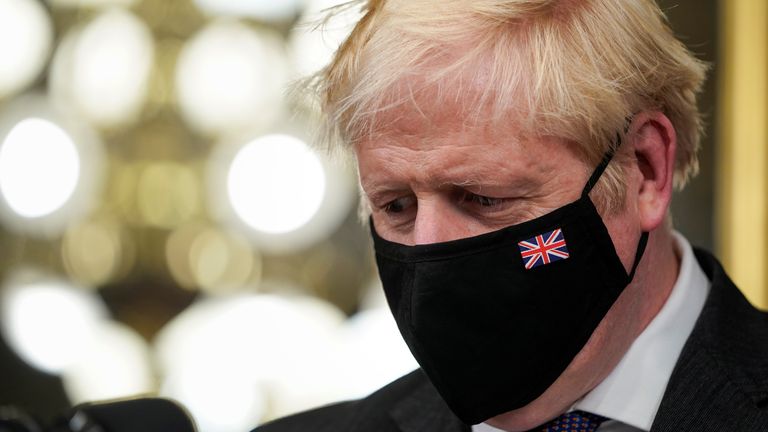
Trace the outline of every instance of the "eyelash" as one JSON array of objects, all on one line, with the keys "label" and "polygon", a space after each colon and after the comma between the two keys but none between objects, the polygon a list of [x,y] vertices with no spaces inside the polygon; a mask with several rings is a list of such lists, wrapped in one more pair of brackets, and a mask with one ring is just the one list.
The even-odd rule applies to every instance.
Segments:
[{"label": "eyelash", "polygon": [[[483,208],[488,209],[501,206],[505,203],[505,199],[499,198],[489,197],[464,191],[459,196],[459,202],[464,203],[470,203],[475,204]],[[391,201],[383,205],[381,208],[385,213],[392,214],[397,214],[401,213],[407,209],[407,204],[401,201],[409,199],[413,200],[413,197],[403,197]]]},{"label": "eyelash", "polygon": [[487,208],[497,207],[504,203],[505,200],[502,198],[496,198],[484,196],[476,194],[469,192],[464,192],[461,197],[463,202],[471,202],[476,204],[482,207]]},{"label": "eyelash", "polygon": [[[414,198],[406,197],[402,197],[391,201],[387,203],[381,207],[384,212],[388,214],[398,214],[403,212],[406,208],[402,203],[402,201],[410,198],[411,200]],[[402,207],[398,210],[395,210],[396,205]]]}]

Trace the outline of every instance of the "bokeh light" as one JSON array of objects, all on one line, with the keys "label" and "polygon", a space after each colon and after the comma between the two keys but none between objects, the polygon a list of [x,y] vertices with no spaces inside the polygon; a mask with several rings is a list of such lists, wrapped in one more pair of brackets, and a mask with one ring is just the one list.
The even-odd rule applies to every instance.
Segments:
[{"label": "bokeh light", "polygon": [[148,393],[156,390],[151,363],[151,356],[147,342],[131,328],[117,322],[105,321],[95,328],[89,345],[84,347],[83,354],[74,362],[63,369],[62,376],[65,389],[70,400],[75,404],[89,401],[121,398]]},{"label": "bokeh light", "polygon": [[260,387],[225,368],[217,368],[199,369],[192,368],[171,371],[160,391],[163,396],[171,398],[183,404],[193,417],[200,431],[207,432],[239,432],[249,430],[258,423],[267,408],[267,401]]},{"label": "bokeh light", "polygon": [[47,0],[52,6],[64,8],[77,8],[81,7],[90,8],[99,8],[111,6],[117,6],[128,7],[136,3],[136,0]]},{"label": "bokeh light", "polygon": [[330,304],[314,298],[308,298],[301,301],[291,297],[262,294],[250,294],[210,298],[196,304],[186,310],[165,327],[158,337],[156,346],[161,366],[166,370],[199,362],[220,367],[227,365],[253,381],[268,381],[277,379],[291,373],[296,366],[301,364],[305,355],[312,355],[327,349],[327,342],[344,319],[343,314]]},{"label": "bokeh light", "polygon": [[12,128],[3,141],[0,147],[0,191],[5,201],[12,210],[23,217],[34,218],[50,214],[62,207],[72,195],[78,182],[80,169],[80,160],[77,149],[72,139],[62,128],[50,121],[38,118],[29,118],[21,121]]},{"label": "bokeh light", "polygon": [[[227,402],[239,407],[237,395],[249,389],[261,389],[270,401],[291,399],[269,391],[273,389],[292,387],[278,383],[294,383],[299,376],[317,379],[302,381],[300,386],[304,395],[313,395],[310,403],[306,399],[292,399],[292,408],[306,407],[319,403],[329,402],[337,399],[336,386],[318,385],[318,379],[327,380],[328,363],[334,351],[337,332],[344,318],[339,310],[319,299],[253,294],[208,299],[191,306],[164,328],[156,340],[156,351],[161,369],[172,375],[175,371],[184,375],[189,391],[204,393],[200,395],[171,393],[176,386],[171,382],[166,387],[167,395],[182,400],[195,400],[211,396],[204,390],[209,387],[211,377],[222,377],[223,384],[230,383],[242,389],[232,394],[222,390],[219,404],[200,404],[197,412],[190,407],[196,418],[208,418],[226,421],[219,409],[227,409]],[[251,418],[251,423],[232,430],[246,430],[256,424]]]},{"label": "bokeh light", "polygon": [[74,280],[86,286],[97,287],[122,276],[126,274],[132,266],[135,260],[135,247],[116,220],[106,217],[89,220],[72,226],[65,232],[62,243],[62,256],[66,271]]},{"label": "bokeh light", "polygon": [[227,193],[233,208],[239,217],[255,230],[271,234],[279,234],[295,230],[307,223],[317,212],[324,197],[326,181],[323,167],[319,159],[305,143],[298,139],[287,135],[269,135],[253,141],[244,146],[235,157],[231,165],[227,181]]},{"label": "bokeh light", "polygon": [[102,151],[98,137],[83,121],[52,103],[49,98],[36,94],[29,94],[15,99],[6,105],[0,105],[0,219],[9,231],[39,238],[57,237],[70,225],[79,221],[92,209],[102,185],[103,164]]},{"label": "bokeh light", "polygon": [[165,250],[168,267],[175,280],[183,287],[199,289],[211,295],[229,294],[251,288],[259,281],[261,274],[261,257],[242,238],[236,237],[207,224],[199,222],[192,222],[181,226],[172,232],[167,241]]},{"label": "bokeh light", "polygon": [[278,1],[272,0],[195,0],[195,4],[202,10],[210,14],[219,15],[241,16],[268,21],[286,21],[292,19],[299,11],[302,0],[282,0]]},{"label": "bokeh light", "polygon": [[25,87],[35,80],[45,65],[51,48],[53,33],[52,23],[41,2],[34,0],[0,0],[0,99]]},{"label": "bokeh light", "polygon": [[289,129],[285,131],[251,139],[223,141],[212,154],[208,166],[208,210],[223,225],[244,234],[265,254],[285,254],[302,250],[332,235],[348,214],[356,198],[353,176],[347,165],[313,149]]},{"label": "bokeh light", "polygon": [[52,92],[58,98],[77,107],[83,116],[97,125],[108,127],[130,122],[136,119],[146,99],[149,78],[154,58],[154,46],[150,31],[142,21],[127,10],[116,8],[103,12],[82,29],[76,28],[70,32],[60,46],[54,59],[51,81]]},{"label": "bokeh light", "polygon": [[272,124],[282,113],[281,108],[286,69],[282,43],[276,34],[267,30],[257,31],[239,21],[231,19],[220,19],[210,24],[187,42],[180,55],[176,70],[176,85],[178,100],[182,113],[190,126],[204,133],[213,134],[231,134],[246,130],[261,130]]},{"label": "bokeh light", "polygon": [[363,397],[403,375],[417,368],[418,364],[402,338],[390,310],[386,307],[360,311],[350,318],[343,329],[342,338],[343,352],[340,356],[345,366],[339,381],[344,383],[346,393],[345,397],[350,399]]},{"label": "bokeh light", "polygon": [[172,228],[192,218],[201,208],[201,186],[191,167],[184,164],[168,162],[159,162],[146,165],[141,167],[137,186],[136,206],[141,222],[151,226],[166,228]]},{"label": "bokeh light", "polygon": [[94,341],[96,328],[107,315],[105,306],[86,292],[62,281],[49,280],[14,284],[5,288],[2,294],[2,328],[4,337],[17,354],[29,364],[48,372],[57,373],[78,361]]}]

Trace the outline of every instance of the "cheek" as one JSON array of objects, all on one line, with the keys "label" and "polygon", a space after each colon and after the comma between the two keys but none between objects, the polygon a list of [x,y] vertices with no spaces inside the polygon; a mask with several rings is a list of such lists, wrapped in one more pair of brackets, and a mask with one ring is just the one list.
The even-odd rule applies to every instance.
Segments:
[{"label": "cheek", "polygon": [[626,271],[630,271],[634,262],[639,241],[642,233],[639,219],[635,207],[628,203],[621,212],[607,216],[603,216],[603,221],[608,230],[614,245],[616,251],[623,264]]}]

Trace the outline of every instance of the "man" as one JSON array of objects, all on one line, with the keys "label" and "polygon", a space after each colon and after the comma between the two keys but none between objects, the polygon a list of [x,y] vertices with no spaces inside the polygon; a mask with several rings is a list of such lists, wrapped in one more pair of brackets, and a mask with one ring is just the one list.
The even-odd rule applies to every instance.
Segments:
[{"label": "man", "polygon": [[669,226],[668,213],[673,187],[681,187],[696,170],[701,119],[695,102],[706,70],[673,35],[653,0],[372,0],[365,3],[365,15],[317,82],[330,133],[354,151],[371,220],[377,262],[387,298],[400,330],[422,368],[361,400],[326,407],[269,424],[258,431],[644,431],[768,431],[768,323],[765,316],[751,307],[709,253],[696,250]]}]

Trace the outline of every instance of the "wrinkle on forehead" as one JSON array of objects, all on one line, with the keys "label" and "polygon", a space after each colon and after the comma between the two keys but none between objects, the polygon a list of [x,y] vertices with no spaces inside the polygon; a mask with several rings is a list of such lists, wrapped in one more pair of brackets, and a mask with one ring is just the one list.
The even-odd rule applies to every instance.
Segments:
[{"label": "wrinkle on forehead", "polygon": [[530,137],[535,134],[522,127],[523,120],[528,120],[528,115],[523,113],[523,104],[516,104],[515,100],[522,100],[523,95],[516,92],[504,91],[508,96],[503,108],[497,103],[496,90],[488,87],[491,80],[489,63],[493,59],[482,59],[447,71],[442,69],[453,62],[456,52],[434,57],[430,65],[423,68],[418,75],[414,74],[403,76],[387,91],[390,102],[388,106],[366,114],[369,118],[368,133],[357,135],[365,141],[381,135],[414,136],[419,135],[438,136],[442,133],[456,133],[468,128],[486,127],[495,128],[514,127],[516,136],[524,135]]},{"label": "wrinkle on forehead", "polygon": [[479,144],[494,145],[526,146],[532,137],[527,133],[519,129],[513,121],[504,122],[468,115],[462,107],[451,103],[430,103],[420,105],[408,104],[381,114],[377,119],[377,128],[360,142],[356,143],[355,147],[365,146],[374,143],[386,143],[426,148],[442,145],[448,140],[455,146],[471,146]]}]

